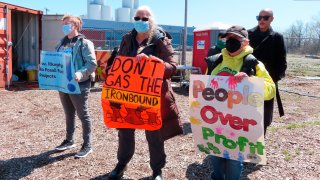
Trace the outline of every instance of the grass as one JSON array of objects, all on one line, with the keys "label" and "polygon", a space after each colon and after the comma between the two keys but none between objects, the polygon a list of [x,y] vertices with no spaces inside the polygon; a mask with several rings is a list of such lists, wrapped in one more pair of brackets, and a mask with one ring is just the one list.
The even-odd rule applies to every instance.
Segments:
[{"label": "grass", "polygon": [[274,132],[280,129],[290,129],[303,128],[307,127],[320,125],[320,121],[312,121],[312,122],[296,123],[291,123],[287,125],[275,127],[271,127],[267,130]]},{"label": "grass", "polygon": [[320,71],[319,73],[320,65],[320,59],[315,59],[307,58],[302,55],[298,55],[288,54],[287,58],[288,68],[286,74],[290,74],[294,76],[320,76]]},{"label": "grass", "polygon": [[293,159],[292,155],[290,154],[288,150],[285,150],[281,153],[284,155],[284,159],[285,161],[289,161]]}]

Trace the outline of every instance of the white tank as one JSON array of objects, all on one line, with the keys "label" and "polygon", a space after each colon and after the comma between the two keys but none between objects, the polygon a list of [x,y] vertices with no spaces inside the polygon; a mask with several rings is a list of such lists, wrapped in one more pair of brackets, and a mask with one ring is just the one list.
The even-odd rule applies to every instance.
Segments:
[{"label": "white tank", "polygon": [[135,17],[136,11],[138,9],[130,9],[130,19],[132,23],[134,20],[133,18]]},{"label": "white tank", "polygon": [[132,8],[137,9],[139,6],[139,0],[134,0],[134,7]]},{"label": "white tank", "polygon": [[102,21],[103,20],[111,21],[112,19],[111,6],[102,6],[101,17]]},{"label": "white tank", "polygon": [[122,7],[124,8],[128,8],[132,9],[134,4],[134,0],[123,0],[122,3]]},{"label": "white tank", "polygon": [[117,21],[122,22],[130,22],[130,8],[119,8],[116,10],[117,16]]},{"label": "white tank", "polygon": [[90,4],[89,7],[88,19],[92,19],[101,20],[101,5],[95,4]]},{"label": "white tank", "polygon": [[87,0],[87,18],[89,15],[89,9],[90,5],[93,1],[94,0]]},{"label": "white tank", "polygon": [[93,0],[93,4],[105,5],[104,4],[104,0]]}]

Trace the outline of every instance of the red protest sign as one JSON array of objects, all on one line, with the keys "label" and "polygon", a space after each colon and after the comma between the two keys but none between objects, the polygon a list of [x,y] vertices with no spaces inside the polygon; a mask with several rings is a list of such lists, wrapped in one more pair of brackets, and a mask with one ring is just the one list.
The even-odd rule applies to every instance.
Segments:
[{"label": "red protest sign", "polygon": [[134,57],[125,57],[119,56],[114,60],[102,90],[102,94],[101,98],[105,123],[108,128],[127,128],[151,130],[156,130],[161,128],[162,124],[160,107],[161,101],[161,92],[164,70],[164,65],[161,60],[149,58],[147,59],[143,59],[138,63]]}]

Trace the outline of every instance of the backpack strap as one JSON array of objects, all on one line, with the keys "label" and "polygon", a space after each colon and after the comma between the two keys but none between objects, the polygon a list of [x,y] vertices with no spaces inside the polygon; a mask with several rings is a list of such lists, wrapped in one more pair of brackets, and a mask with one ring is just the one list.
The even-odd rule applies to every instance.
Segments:
[{"label": "backpack strap", "polygon": [[[251,54],[247,54],[249,55],[244,56],[243,60],[243,64],[241,69],[240,70],[241,72],[245,72],[248,76],[251,76],[256,75],[256,65],[258,64],[258,60]],[[207,61],[208,72],[207,70],[207,75],[211,75],[211,73],[215,67],[216,67],[222,62],[223,58],[221,53],[219,53],[205,58],[206,63]]]},{"label": "backpack strap", "polygon": [[213,55],[205,58],[206,63],[207,61],[208,72],[207,70],[207,75],[211,75],[212,70],[216,67],[221,63],[223,59],[221,58],[223,58],[221,53],[220,53]]},{"label": "backpack strap", "polygon": [[256,65],[258,64],[258,60],[251,54],[247,54],[249,55],[244,56],[243,60],[243,64],[241,70],[239,71],[244,72],[249,76],[257,75],[256,74]]}]

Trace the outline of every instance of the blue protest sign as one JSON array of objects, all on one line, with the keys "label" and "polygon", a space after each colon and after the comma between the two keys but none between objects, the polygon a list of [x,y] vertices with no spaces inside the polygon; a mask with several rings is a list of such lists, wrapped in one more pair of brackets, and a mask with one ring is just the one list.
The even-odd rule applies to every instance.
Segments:
[{"label": "blue protest sign", "polygon": [[76,82],[74,76],[75,72],[71,56],[71,54],[60,52],[55,52],[41,51],[41,59],[38,76],[39,86],[42,89],[57,90],[65,93],[72,94],[80,94],[80,90],[78,82]]}]

